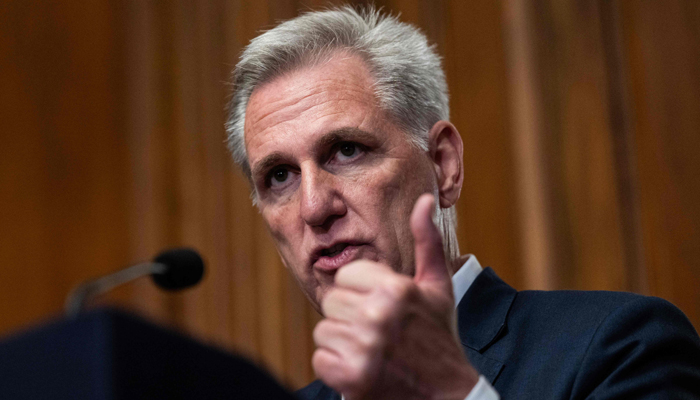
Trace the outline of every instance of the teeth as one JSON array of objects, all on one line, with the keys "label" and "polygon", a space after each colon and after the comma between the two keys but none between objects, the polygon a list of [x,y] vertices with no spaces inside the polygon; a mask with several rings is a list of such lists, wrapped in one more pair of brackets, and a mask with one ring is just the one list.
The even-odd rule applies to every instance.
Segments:
[{"label": "teeth", "polygon": [[343,243],[334,246],[328,249],[326,249],[322,250],[321,255],[324,256],[332,257],[338,254],[344,250],[348,245],[349,244]]}]

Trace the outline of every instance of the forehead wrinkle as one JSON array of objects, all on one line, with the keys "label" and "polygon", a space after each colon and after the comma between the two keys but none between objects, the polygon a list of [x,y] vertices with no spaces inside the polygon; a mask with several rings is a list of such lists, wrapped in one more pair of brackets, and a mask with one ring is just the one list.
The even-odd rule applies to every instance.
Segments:
[{"label": "forehead wrinkle", "polygon": [[[271,116],[279,113],[280,109],[286,109],[289,105],[298,104],[317,94],[316,91],[312,91],[312,92],[304,95],[300,98],[294,98],[290,96],[282,96],[277,99],[274,99],[265,103],[266,105],[263,109],[264,111],[261,116],[257,117],[258,112],[254,115],[258,118],[250,119],[250,125],[252,126],[257,125],[263,122]],[[284,121],[279,121],[278,123],[287,121],[296,117],[290,114]],[[282,102],[282,105],[278,107],[274,106]]]},{"label": "forehead wrinkle", "polygon": [[[245,120],[244,139],[246,147],[251,145],[273,132],[280,134],[285,131],[293,134],[294,126],[278,129],[290,122],[311,116],[313,121],[344,114],[355,108],[357,104],[370,105],[371,113],[363,116],[363,122],[380,113],[375,94],[372,89],[373,79],[362,60],[359,60],[361,69],[345,68],[342,73],[327,74],[322,71],[313,72],[314,68],[304,68],[281,75],[258,87],[252,95],[248,110],[256,110]],[[260,173],[285,160],[294,159],[283,151],[278,154],[269,154],[256,163],[251,170],[251,174]],[[326,143],[340,140],[348,135],[360,139],[356,133],[346,129],[342,136],[328,137]],[[328,107],[328,112],[317,113],[319,107],[324,107],[329,103],[337,103]],[[343,57],[344,61],[354,57]],[[251,136],[252,132],[258,132]]]},{"label": "forehead wrinkle", "polygon": [[[362,83],[358,82],[354,79],[347,79],[343,77],[333,76],[335,77],[321,78],[312,83],[309,83],[298,89],[294,90],[294,93],[302,93],[300,97],[281,94],[274,96],[271,100],[264,103],[263,113],[258,117],[253,119],[249,119],[245,122],[250,122],[250,126],[259,125],[273,115],[277,114],[281,111],[286,111],[283,115],[288,113],[288,117],[276,123],[282,123],[302,116],[331,101],[343,102],[346,101],[353,102],[362,101],[367,98],[368,94],[372,97],[368,100],[373,104],[377,102],[372,93],[367,93],[366,87]],[[317,84],[325,81],[336,83],[337,87],[330,90],[322,85]],[[257,91],[250,97],[254,99],[253,104],[257,103],[255,94],[261,94]],[[257,89],[265,93],[265,87],[273,82],[271,82]],[[294,108],[303,107],[305,108],[301,112],[295,113]],[[282,93],[287,93],[292,90],[288,88],[287,90],[283,90]],[[308,106],[304,105],[310,101],[314,103]],[[352,96],[353,93],[359,93],[361,96]],[[317,100],[313,99],[318,96],[322,97]],[[293,109],[289,110],[291,106]]]}]

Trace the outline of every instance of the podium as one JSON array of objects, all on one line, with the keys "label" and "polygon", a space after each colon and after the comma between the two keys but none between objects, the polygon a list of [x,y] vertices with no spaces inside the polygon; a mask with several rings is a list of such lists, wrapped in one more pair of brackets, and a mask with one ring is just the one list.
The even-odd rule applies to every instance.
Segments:
[{"label": "podium", "polygon": [[6,400],[42,399],[101,400],[143,399],[295,399],[267,374],[244,359],[196,342],[180,334],[154,325],[132,315],[113,309],[102,309],[87,313],[71,320],[62,320],[0,341],[0,398]]}]

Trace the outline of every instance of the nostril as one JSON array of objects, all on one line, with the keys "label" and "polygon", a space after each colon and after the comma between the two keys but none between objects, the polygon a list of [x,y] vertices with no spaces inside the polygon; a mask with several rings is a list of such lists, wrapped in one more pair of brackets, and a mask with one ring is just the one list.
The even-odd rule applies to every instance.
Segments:
[{"label": "nostril", "polygon": [[338,187],[340,183],[332,174],[315,166],[309,166],[308,164],[302,167],[301,210],[301,215],[306,224],[313,227],[319,227],[323,229],[329,229],[333,222],[344,215],[346,211],[346,207]]}]

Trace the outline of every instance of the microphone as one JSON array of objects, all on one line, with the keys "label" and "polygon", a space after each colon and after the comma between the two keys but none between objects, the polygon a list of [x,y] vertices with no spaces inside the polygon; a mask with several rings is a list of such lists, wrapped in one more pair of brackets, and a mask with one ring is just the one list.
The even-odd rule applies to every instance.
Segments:
[{"label": "microphone", "polygon": [[70,317],[76,317],[87,303],[91,299],[116,287],[145,275],[151,275],[153,281],[160,287],[167,290],[179,290],[195,285],[201,280],[204,274],[204,263],[201,257],[195,250],[188,248],[177,248],[164,251],[155,257],[153,261],[135,265],[81,284],[75,288],[67,298],[65,305],[65,312]]},{"label": "microphone", "polygon": [[154,263],[164,265],[165,269],[158,271],[154,271],[151,275],[154,282],[160,287],[167,290],[177,290],[189,287],[198,283],[204,275],[204,267],[203,260],[197,252],[191,249],[185,248],[179,248],[166,251],[160,254],[154,259]]}]

